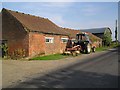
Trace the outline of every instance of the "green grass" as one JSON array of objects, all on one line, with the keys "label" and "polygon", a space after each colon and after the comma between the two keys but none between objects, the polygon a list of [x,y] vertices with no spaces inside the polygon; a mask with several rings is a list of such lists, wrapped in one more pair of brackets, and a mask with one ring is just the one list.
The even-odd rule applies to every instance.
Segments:
[{"label": "green grass", "polygon": [[120,43],[115,44],[117,43],[112,43],[111,46],[113,48],[120,46]]},{"label": "green grass", "polygon": [[95,51],[104,51],[110,49],[110,47],[100,47],[95,49],[97,50]]},{"label": "green grass", "polygon": [[[71,56],[59,54],[52,54],[54,55],[41,56],[36,57],[29,59],[32,60],[57,60],[69,57]],[[120,45],[120,44],[116,45],[114,42],[113,45],[112,43],[110,47],[105,46],[107,47],[102,47],[96,48],[97,53],[99,50],[99,52],[102,51],[108,50],[108,49],[116,47]]]},{"label": "green grass", "polygon": [[68,56],[60,54],[52,54],[54,55],[41,56],[36,57],[29,60],[57,60],[62,59],[68,57]]},{"label": "green grass", "polygon": [[111,48],[115,48],[119,46],[120,46],[120,44],[112,43],[108,48],[108,46],[96,48],[96,51],[103,51],[107,50]]}]

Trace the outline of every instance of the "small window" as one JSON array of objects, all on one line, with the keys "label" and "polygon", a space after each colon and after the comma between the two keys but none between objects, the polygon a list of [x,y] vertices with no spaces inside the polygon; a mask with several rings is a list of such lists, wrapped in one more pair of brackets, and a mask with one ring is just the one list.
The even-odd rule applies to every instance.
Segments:
[{"label": "small window", "polygon": [[45,37],[46,44],[47,43],[53,43],[54,39],[53,37]]},{"label": "small window", "polygon": [[76,40],[77,39],[72,39],[72,42],[75,42]]},{"label": "small window", "polygon": [[68,39],[69,38],[61,38],[62,43],[67,43]]}]

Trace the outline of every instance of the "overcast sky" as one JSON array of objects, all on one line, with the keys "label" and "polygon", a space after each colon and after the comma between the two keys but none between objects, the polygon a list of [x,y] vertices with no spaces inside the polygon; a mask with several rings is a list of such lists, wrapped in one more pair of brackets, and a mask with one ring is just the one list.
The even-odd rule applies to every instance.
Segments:
[{"label": "overcast sky", "polygon": [[117,18],[118,20],[118,3],[116,2],[55,2],[57,3],[53,2],[27,2],[29,3],[21,2],[12,2],[14,3],[7,2],[3,2],[2,5],[2,7],[13,10],[23,12],[29,14],[27,13],[34,15],[47,18],[49,19],[59,26],[68,28],[79,29],[96,28],[106,27],[110,27],[111,28],[113,33],[112,38],[114,39],[115,21]]}]

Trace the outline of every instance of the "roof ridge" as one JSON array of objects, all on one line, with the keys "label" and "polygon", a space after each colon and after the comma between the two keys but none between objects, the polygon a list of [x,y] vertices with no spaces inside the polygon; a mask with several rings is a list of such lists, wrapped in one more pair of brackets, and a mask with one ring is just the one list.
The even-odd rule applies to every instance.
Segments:
[{"label": "roof ridge", "polygon": [[41,19],[47,20],[58,27],[59,27],[59,26],[55,24],[55,23],[50,20],[50,19],[39,16],[30,14],[28,12],[28,14],[23,12],[15,11],[7,9],[6,10],[10,11],[21,14],[30,16]]},{"label": "roof ridge", "polygon": [[[63,30],[61,30],[61,28],[57,25],[55,23],[48,19],[48,18],[44,18],[39,16],[35,16],[36,15],[26,14],[26,13],[18,12],[18,11],[13,11],[13,10],[6,9],[4,8],[2,9],[2,11],[5,10],[6,12],[10,13],[13,17],[15,17],[21,24],[28,28],[29,30],[32,31],[31,27],[25,25],[26,22],[25,23],[20,20],[21,18],[16,15],[24,15],[22,17],[29,17],[29,18],[34,18],[35,19],[35,18],[38,18],[38,20],[43,20],[49,24],[53,26],[50,26],[50,27],[52,27],[52,31],[50,31],[57,34],[57,32],[66,35],[65,32]],[[39,31],[39,29],[34,29],[36,30]],[[40,27],[37,25],[37,28]],[[44,25],[44,24],[41,24]],[[53,28],[55,28],[53,29]],[[59,31],[61,31],[59,32]],[[17,13],[18,13],[18,14]],[[37,19],[36,19],[37,20]],[[44,22],[43,22],[44,23]],[[49,26],[48,26],[49,27]],[[48,28],[47,28],[48,29]],[[46,32],[46,31],[45,31]]]},{"label": "roof ridge", "polygon": [[13,15],[8,11],[13,11],[5,8],[3,8],[2,11],[5,10],[13,17],[15,18],[13,19],[16,19],[23,27],[28,29],[29,30],[26,26],[22,23]]},{"label": "roof ridge", "polygon": [[18,11],[11,10],[9,9],[3,8],[2,10],[12,11],[13,12],[25,15],[27,15],[40,18],[45,19],[49,19],[47,18],[42,17],[35,15],[33,15],[31,14]]},{"label": "roof ridge", "polygon": [[110,27],[105,26],[107,27],[102,27],[98,28],[100,27],[92,28],[80,29],[83,30],[94,29],[99,29],[108,28]]},{"label": "roof ridge", "polygon": [[63,27],[61,27],[57,25],[52,21],[50,19],[38,16],[34,15],[27,13],[29,14],[22,12],[16,11],[4,8],[1,10],[7,10],[9,13],[9,11],[21,14],[30,16],[38,18],[47,20],[55,25],[60,28],[65,29],[75,30],[79,30],[80,29],[75,29]]},{"label": "roof ridge", "polygon": [[62,27],[60,28],[70,30],[79,31],[79,29],[75,29],[69,28]]}]

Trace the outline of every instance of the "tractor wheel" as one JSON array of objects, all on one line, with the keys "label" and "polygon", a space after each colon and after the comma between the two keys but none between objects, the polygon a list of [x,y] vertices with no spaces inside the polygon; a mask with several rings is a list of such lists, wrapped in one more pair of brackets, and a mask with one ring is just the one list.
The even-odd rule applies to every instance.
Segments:
[{"label": "tractor wheel", "polygon": [[94,46],[92,49],[92,52],[95,52],[96,50],[96,48]]},{"label": "tractor wheel", "polygon": [[91,52],[91,47],[89,43],[88,43],[85,48],[85,53],[88,54]]},{"label": "tractor wheel", "polygon": [[73,56],[77,56],[78,55],[74,50],[72,53]]}]

